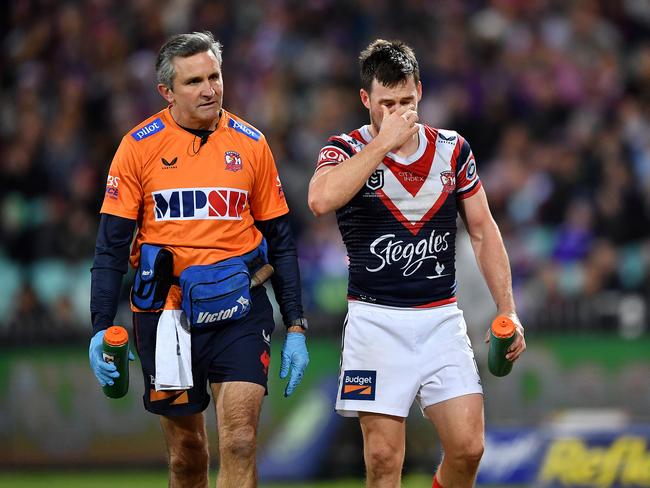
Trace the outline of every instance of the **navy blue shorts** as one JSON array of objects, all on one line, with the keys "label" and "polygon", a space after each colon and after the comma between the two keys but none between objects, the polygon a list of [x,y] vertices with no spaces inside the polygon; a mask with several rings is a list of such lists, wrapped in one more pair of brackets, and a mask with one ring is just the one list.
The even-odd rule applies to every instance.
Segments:
[{"label": "navy blue shorts", "polygon": [[220,327],[201,329],[192,329],[191,341],[192,347],[192,360],[193,388],[185,391],[154,391],[156,331],[160,312],[134,312],[133,317],[133,327],[135,334],[135,344],[141,361],[144,378],[144,407],[150,412],[162,415],[188,415],[201,412],[206,409],[210,401],[210,393],[207,383],[218,383],[235,381],[244,381],[262,385],[266,391],[270,358],[270,338],[275,326],[271,304],[262,285],[251,290],[251,311],[243,318]]}]

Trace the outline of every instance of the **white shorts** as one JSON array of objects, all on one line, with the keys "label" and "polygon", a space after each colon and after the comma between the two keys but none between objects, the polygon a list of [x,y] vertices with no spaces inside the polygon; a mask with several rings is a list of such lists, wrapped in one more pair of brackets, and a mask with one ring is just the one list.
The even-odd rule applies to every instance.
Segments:
[{"label": "white shorts", "polygon": [[341,416],[357,416],[359,411],[380,413],[407,418],[411,406],[416,398],[422,411],[429,406],[452,398],[475,393],[482,394],[481,382],[462,312],[455,303],[429,309],[397,308],[368,304],[364,302],[350,301],[343,333],[343,344],[336,409]]}]

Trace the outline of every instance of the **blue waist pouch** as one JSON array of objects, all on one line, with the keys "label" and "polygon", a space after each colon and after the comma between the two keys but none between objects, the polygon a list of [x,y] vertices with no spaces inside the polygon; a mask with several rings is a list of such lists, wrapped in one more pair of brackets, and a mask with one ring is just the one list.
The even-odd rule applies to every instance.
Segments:
[{"label": "blue waist pouch", "polygon": [[230,258],[211,265],[199,265],[187,267],[180,275],[179,280],[182,293],[182,307],[192,327],[199,328],[213,327],[243,318],[250,312],[251,303],[250,299],[251,269],[266,261],[266,244],[264,240],[262,245],[246,255]]},{"label": "blue waist pouch", "polygon": [[171,252],[164,248],[148,244],[143,244],[140,249],[140,263],[136,273],[133,286],[131,292],[131,300],[134,305],[141,310],[152,311],[161,309],[164,305],[173,279],[173,256]]}]

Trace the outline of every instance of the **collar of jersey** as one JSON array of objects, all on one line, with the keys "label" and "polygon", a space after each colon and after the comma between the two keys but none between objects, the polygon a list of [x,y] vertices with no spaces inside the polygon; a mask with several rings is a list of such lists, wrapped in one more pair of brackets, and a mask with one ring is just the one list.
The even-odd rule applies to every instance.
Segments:
[{"label": "collar of jersey", "polygon": [[[424,125],[418,123],[418,147],[414,153],[405,158],[398,155],[392,152],[387,153],[387,157],[402,165],[409,165],[415,162],[421,158],[425,151],[427,146],[427,141],[424,129]],[[369,125],[364,125],[359,131],[361,135],[367,144],[374,138],[371,133]]]},{"label": "collar of jersey", "polygon": [[[189,135],[189,136],[196,137],[190,132],[178,124],[175,120],[171,114],[171,104],[166,109],[162,111],[163,117],[168,124],[175,129]],[[228,120],[232,117],[226,110],[222,108],[222,114],[220,119],[212,134],[216,133],[220,129],[226,126]]]}]

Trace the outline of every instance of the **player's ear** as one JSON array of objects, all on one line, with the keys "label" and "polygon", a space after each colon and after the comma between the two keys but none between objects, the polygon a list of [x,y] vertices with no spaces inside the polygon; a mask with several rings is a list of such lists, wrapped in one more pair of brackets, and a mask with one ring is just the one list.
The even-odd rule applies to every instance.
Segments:
[{"label": "player's ear", "polygon": [[163,84],[158,84],[157,87],[159,93],[169,104],[173,103],[174,99],[174,95],[172,90],[165,85]]},{"label": "player's ear", "polygon": [[360,89],[360,97],[363,104],[367,109],[370,109],[370,105],[369,94],[364,88]]},{"label": "player's ear", "polygon": [[418,102],[421,100],[422,96],[422,85],[421,81],[418,81],[416,88],[417,90],[417,98]]}]

